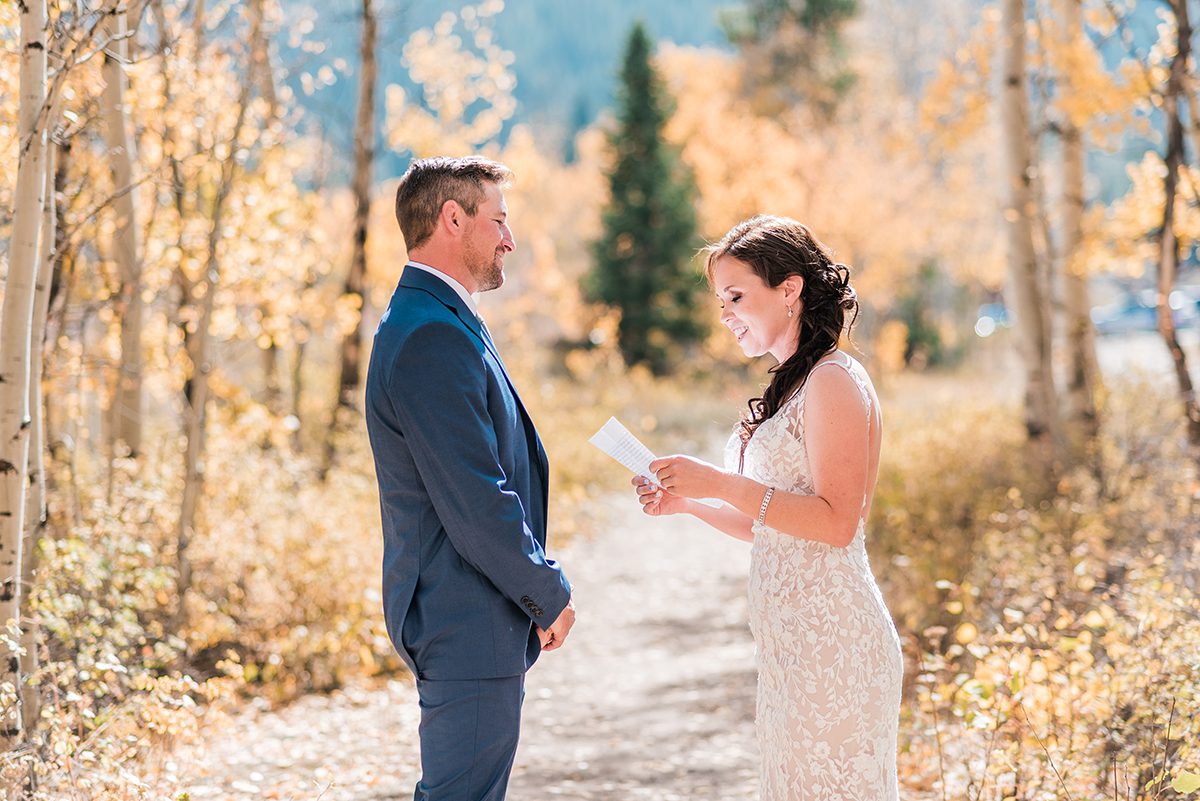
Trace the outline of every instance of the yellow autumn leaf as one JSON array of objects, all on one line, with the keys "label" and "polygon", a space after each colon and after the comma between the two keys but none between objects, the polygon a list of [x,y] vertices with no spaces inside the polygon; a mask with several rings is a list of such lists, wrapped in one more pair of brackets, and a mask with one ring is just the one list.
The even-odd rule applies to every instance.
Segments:
[{"label": "yellow autumn leaf", "polygon": [[1200,773],[1188,771],[1182,771],[1171,781],[1171,788],[1178,793],[1187,794],[1194,792],[1200,788]]}]

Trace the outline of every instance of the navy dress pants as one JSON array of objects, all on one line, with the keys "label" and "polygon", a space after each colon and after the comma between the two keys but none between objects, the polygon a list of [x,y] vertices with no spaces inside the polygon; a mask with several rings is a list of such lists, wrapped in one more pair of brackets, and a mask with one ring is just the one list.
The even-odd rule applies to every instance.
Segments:
[{"label": "navy dress pants", "polygon": [[524,675],[503,678],[470,680],[417,680],[421,716],[419,730],[422,776],[415,789],[414,801],[503,801],[517,748],[524,691]]}]

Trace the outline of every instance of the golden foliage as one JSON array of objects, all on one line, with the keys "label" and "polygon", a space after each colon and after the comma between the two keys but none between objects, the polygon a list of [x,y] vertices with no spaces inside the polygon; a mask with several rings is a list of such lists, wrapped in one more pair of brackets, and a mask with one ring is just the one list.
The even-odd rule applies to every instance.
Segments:
[{"label": "golden foliage", "polygon": [[602,156],[598,139],[592,132],[581,137],[577,160],[569,166],[548,155],[527,126],[515,126],[499,158],[514,170],[515,184],[505,193],[516,234],[517,250],[507,258],[506,285],[495,295],[496,310],[490,295],[483,302],[492,329],[500,328],[513,342],[534,343],[544,346],[563,341],[582,344],[591,336],[593,322],[604,310],[585,301],[580,284],[591,263],[589,245],[599,234],[601,205],[606,189],[600,165]]},{"label": "golden foliage", "polygon": [[1115,71],[1107,67],[1100,52],[1085,31],[1071,31],[1061,18],[1049,15],[1038,20],[1032,39],[1035,46],[1031,68],[1048,76],[1058,76],[1069,90],[1057,92],[1053,98],[1053,111],[1074,126],[1085,131],[1090,145],[1111,150],[1116,149],[1131,131],[1148,132],[1142,113],[1148,110],[1150,87],[1146,80],[1147,72],[1139,65],[1124,61]]},{"label": "golden foliage", "polygon": [[[998,409],[968,429],[949,431],[951,416],[932,410],[928,424],[909,423],[899,453],[893,438],[890,459],[912,471],[905,489],[889,471],[881,479],[873,533],[883,554],[902,569],[884,574],[886,589],[908,643],[915,690],[902,763],[913,787],[940,788],[951,798],[1094,798],[1158,798],[1160,787],[1197,758],[1196,712],[1200,710],[1200,666],[1193,658],[1200,643],[1200,597],[1193,582],[1200,555],[1197,545],[1200,482],[1174,420],[1160,414],[1169,399],[1144,386],[1122,386],[1111,396],[1100,467],[1063,474],[1050,495],[1037,487],[1003,445],[1004,430],[1019,428],[1015,413]],[[953,557],[930,561],[920,556],[932,549]],[[913,528],[913,518],[927,521],[928,528]]]},{"label": "golden foliage", "polygon": [[[1141,275],[1145,264],[1157,261],[1159,248],[1157,234],[1163,222],[1165,164],[1158,153],[1150,151],[1140,161],[1127,167],[1131,185],[1125,195],[1108,207],[1090,211],[1091,226],[1103,235],[1095,236],[1086,254],[1092,268],[1107,267],[1134,275]],[[1190,165],[1183,165],[1180,172],[1179,188],[1175,200],[1175,232],[1183,252],[1200,240],[1200,169]]]},{"label": "golden foliage", "polygon": [[209,490],[203,531],[189,551],[198,573],[191,596],[193,626],[185,635],[192,658],[201,666],[220,659],[230,650],[237,655],[244,679],[278,700],[304,692],[337,688],[350,676],[400,669],[379,613],[382,543],[372,522],[378,518],[378,498],[364,432],[358,429],[340,444],[344,457],[324,483],[313,481],[314,464],[289,449],[290,432],[285,422],[245,397],[223,407],[214,425],[206,468],[223,479]]},{"label": "golden foliage", "polygon": [[[183,742],[197,740],[204,722],[220,712],[214,701],[230,696],[238,682],[220,669],[202,679],[181,671],[182,639],[171,630],[168,612],[175,576],[164,557],[164,537],[174,517],[170,464],[155,484],[134,477],[132,462],[118,462],[110,495],[101,483],[79,484],[76,511],[56,502],[50,529],[64,534],[40,541],[40,573],[28,609],[41,627],[45,653],[38,673],[31,678],[43,694],[40,749],[0,754],[0,786],[19,786],[30,771],[36,777],[38,790],[30,801],[66,798],[137,798],[153,778],[128,769]],[[69,484],[73,477],[62,465],[55,479]]]},{"label": "golden foliage", "polygon": [[853,269],[857,289],[866,302],[884,306],[905,284],[922,262],[934,259],[958,275],[991,275],[998,264],[993,223],[984,222],[992,210],[985,192],[978,204],[962,203],[959,190],[980,185],[978,175],[962,170],[937,177],[925,156],[912,108],[886,86],[888,80],[869,62],[860,67],[860,93],[845,100],[844,119],[832,129],[809,124],[802,115],[769,117],[757,115],[738,91],[737,61],[714,50],[663,46],[657,60],[677,103],[664,134],[678,145],[694,174],[699,193],[698,210],[702,235],[715,240],[737,221],[757,213],[781,214],[802,220]]},{"label": "golden foliage", "polygon": [[[1152,88],[1164,79],[1162,46],[1157,47],[1149,65],[1128,58],[1110,68],[1087,30],[1071,30],[1061,15],[1042,13],[1028,21],[1028,79],[1042,88],[1040,114],[1055,126],[1071,125],[1082,131],[1087,146],[1116,150],[1131,134],[1150,135],[1146,114],[1154,95]],[[994,101],[999,91],[995,65],[1001,41],[997,8],[988,7],[966,43],[941,64],[921,99],[920,123],[934,153],[957,178],[953,182],[957,192],[970,193],[972,184],[1003,188],[1004,183],[996,168],[1000,167],[997,111]],[[1132,254],[1118,251],[1141,241],[1113,235],[1102,208],[1094,207],[1084,216],[1082,257],[1075,262],[1093,270],[1111,269],[1113,257],[1126,258]],[[1116,7],[1085,4],[1084,24],[1102,36],[1116,28]],[[1004,281],[999,234],[993,227],[991,252],[995,269],[982,276],[985,283],[997,288]],[[1053,164],[1038,164],[1038,181],[1044,184],[1059,172]],[[1033,135],[1040,140],[1049,123],[1037,123]],[[1143,213],[1151,210],[1144,195],[1136,199]],[[1048,224],[1054,226],[1054,213],[1036,212],[1049,217]],[[983,165],[991,165],[989,174],[980,174]],[[1119,242],[1115,251],[1108,243]]]},{"label": "golden foliage", "polygon": [[[299,401],[304,346],[314,335],[331,342],[337,334],[330,269],[339,261],[335,200],[309,188],[321,156],[312,142],[291,134],[292,119],[273,117],[263,100],[252,101],[241,141],[228,142],[243,81],[241,51],[218,39],[200,45],[166,10],[176,36],[171,51],[131,64],[126,102],[138,139],[137,183],[144,240],[141,292],[147,308],[144,336],[147,450],[134,462],[105,451],[101,422],[119,352],[119,280],[106,256],[114,227],[106,202],[116,190],[96,130],[84,126],[74,140],[61,200],[66,233],[65,306],[54,326],[59,339],[47,352],[45,383],[53,470],[52,509],[32,606],[44,636],[43,667],[35,679],[46,700],[40,751],[10,755],[0,766],[6,778],[32,765],[48,797],[120,797],[148,790],[133,766],[196,733],[214,697],[252,686],[277,699],[338,684],[346,674],[395,670],[399,666],[378,615],[378,538],[368,526],[347,527],[344,519],[378,520],[372,472],[363,452],[346,448],[349,473],[328,486],[314,480],[315,465],[296,450],[304,405],[273,409],[263,353],[285,352],[293,361],[292,388]],[[213,206],[224,160],[231,152],[238,166],[217,237],[218,274],[211,332],[215,341],[205,495],[189,554],[193,576],[185,597],[179,597],[176,535],[184,453],[176,414],[191,364],[182,358],[185,337],[195,334],[196,317],[180,286],[198,281],[207,263]],[[73,73],[65,90],[69,113],[79,120],[94,115],[100,84],[96,59]],[[354,584],[321,581],[325,571],[353,578]],[[180,605],[191,611],[187,628],[176,627]]]},{"label": "golden foliage", "polygon": [[999,38],[999,16],[994,9],[988,9],[966,43],[956,49],[952,57],[940,63],[936,75],[926,88],[920,107],[920,123],[929,136],[935,152],[943,153],[954,150],[965,140],[979,135],[990,122],[990,83],[995,68],[993,64],[996,57],[994,49]]},{"label": "golden foliage", "polygon": [[986,525],[996,509],[1003,507],[1009,488],[1019,484],[1025,470],[1021,446],[1025,436],[1014,409],[996,407],[994,400],[986,396],[972,401],[956,399],[952,415],[944,411],[949,399],[934,400],[934,395],[914,408],[889,403],[883,457],[869,523],[873,553],[882,556],[877,572],[888,585],[891,612],[902,630],[915,631],[939,621],[928,617],[942,599],[937,581],[964,581],[979,558],[973,532]]},{"label": "golden foliage", "polygon": [[503,0],[487,0],[479,4],[466,6],[458,13],[445,11],[434,26],[416,31],[403,48],[403,62],[412,80],[420,86],[419,97],[411,98],[403,87],[393,84],[386,87],[387,141],[394,150],[410,151],[418,157],[449,153],[456,154],[468,153],[493,140],[517,108],[514,96],[515,78],[510,69],[514,55],[495,43],[489,20],[503,9]]},{"label": "golden foliage", "polygon": [[[182,474],[179,405],[191,368],[181,354],[198,320],[179,289],[205,269],[213,203],[241,86],[244,53],[221,41],[197,42],[183,25],[172,51],[131,63],[128,107],[138,138],[138,195],[143,210],[149,449],[134,463],[106,451],[102,422],[119,357],[120,283],[108,258],[114,226],[105,204],[115,191],[97,131],[84,125],[72,150],[63,202],[68,241],[67,299],[46,364],[55,491],[33,606],[44,631],[45,750],[0,757],[6,778],[33,765],[47,794],[66,789],[114,797],[139,793],[138,760],[195,734],[215,700],[248,690],[279,700],[400,668],[380,616],[378,503],[364,431],[351,427],[337,443],[339,459],[323,483],[308,447],[323,431],[337,341],[358,319],[385,306],[405,256],[387,190],[373,204],[366,295],[362,309],[335,302],[351,207],[349,193],[321,188],[323,151],[297,134],[286,89],[280,118],[255,99],[241,141],[232,144],[238,167],[219,238],[205,495],[191,548],[192,584],[179,598],[176,529]],[[1142,787],[1194,758],[1195,730],[1176,738],[1154,768],[1172,699],[1176,726],[1195,726],[1200,607],[1183,570],[1196,567],[1197,474],[1144,391],[1115,394],[1102,447],[1102,481],[1073,472],[1048,491],[1028,477],[1017,413],[984,400],[946,408],[923,386],[917,408],[889,405],[887,444],[870,527],[875,564],[919,669],[906,756],[912,782],[937,761],[925,727],[945,727],[942,781],[962,798],[996,789],[1021,797],[1054,797],[1056,768],[1067,767],[1076,797],[1089,797],[1115,758],[1122,781]],[[489,23],[503,3],[493,0],[448,14],[410,38],[403,52],[421,97],[388,88],[388,142],[412,153],[485,151],[511,165],[517,177],[507,196],[517,242],[504,288],[480,303],[550,452],[553,475],[551,527],[554,540],[599,524],[596,499],[626,486],[626,474],[586,440],[613,413],[660,451],[713,452],[754,389],[707,369],[713,362],[743,363],[729,335],[719,328],[694,358],[697,374],[666,381],[625,367],[616,348],[614,313],[585,301],[580,290],[605,200],[603,132],[582,132],[575,164],[562,164],[527,126],[516,125],[502,148],[494,139],[514,110],[511,55],[495,44]],[[701,226],[710,239],[754,212],[782,213],[804,220],[849,263],[866,304],[884,310],[925,263],[996,286],[1002,273],[997,164],[989,120],[995,15],[991,12],[935,78],[918,109],[872,61],[856,64],[861,84],[832,126],[820,128],[797,112],[763,117],[740,95],[739,63],[716,51],[663,46],[658,61],[677,103],[666,132],[695,174]],[[1163,51],[1113,77],[1085,42],[1068,43],[1051,19],[1040,28],[1047,71],[1070,72],[1079,90],[1060,109],[1102,143],[1162,78]],[[1121,202],[1088,218],[1093,270],[1146,259],[1161,210],[1161,160],[1151,155],[1130,169],[1133,188]],[[64,95],[74,120],[92,119],[101,82],[96,62],[73,73]],[[873,354],[883,373],[899,373],[909,332],[894,320],[878,325]],[[1200,237],[1195,202],[1200,172],[1186,171],[1177,212],[1184,245]],[[0,151],[15,161],[14,103],[0,103]],[[0,52],[0,97],[16,97],[13,47]],[[15,4],[0,2],[0,42],[15,30]],[[345,67],[331,64],[306,79],[327,84]],[[11,195],[11,171],[0,174],[0,208]],[[181,605],[189,612],[186,629],[172,626]]]}]

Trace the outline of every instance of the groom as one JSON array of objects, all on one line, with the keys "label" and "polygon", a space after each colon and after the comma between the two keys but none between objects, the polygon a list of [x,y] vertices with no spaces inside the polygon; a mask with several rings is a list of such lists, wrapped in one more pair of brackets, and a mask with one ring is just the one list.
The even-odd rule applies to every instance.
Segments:
[{"label": "groom", "polygon": [[505,166],[484,158],[437,158],[415,161],[400,181],[395,210],[410,258],[377,331],[366,381],[366,418],[380,492],[384,540],[383,585],[385,619],[392,642],[415,676],[420,703],[421,776],[414,801],[503,801],[517,745],[525,674],[541,651],[561,647],[575,621],[570,586],[558,565],[545,554],[548,483],[547,456],[476,308],[473,294],[502,286],[505,256],[515,249],[502,190],[512,176]]}]

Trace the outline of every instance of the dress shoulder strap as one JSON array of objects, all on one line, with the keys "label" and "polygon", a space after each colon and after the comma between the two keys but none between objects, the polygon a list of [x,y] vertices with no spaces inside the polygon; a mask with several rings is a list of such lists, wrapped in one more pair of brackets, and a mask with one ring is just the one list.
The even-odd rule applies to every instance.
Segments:
[{"label": "dress shoulder strap", "polygon": [[852,357],[841,351],[837,351],[834,355],[817,363],[810,371],[808,378],[798,394],[802,396],[806,394],[810,379],[817,370],[829,365],[834,365],[845,371],[852,379],[858,388],[868,415],[872,412],[872,405],[871,395],[866,384],[862,369]]}]

